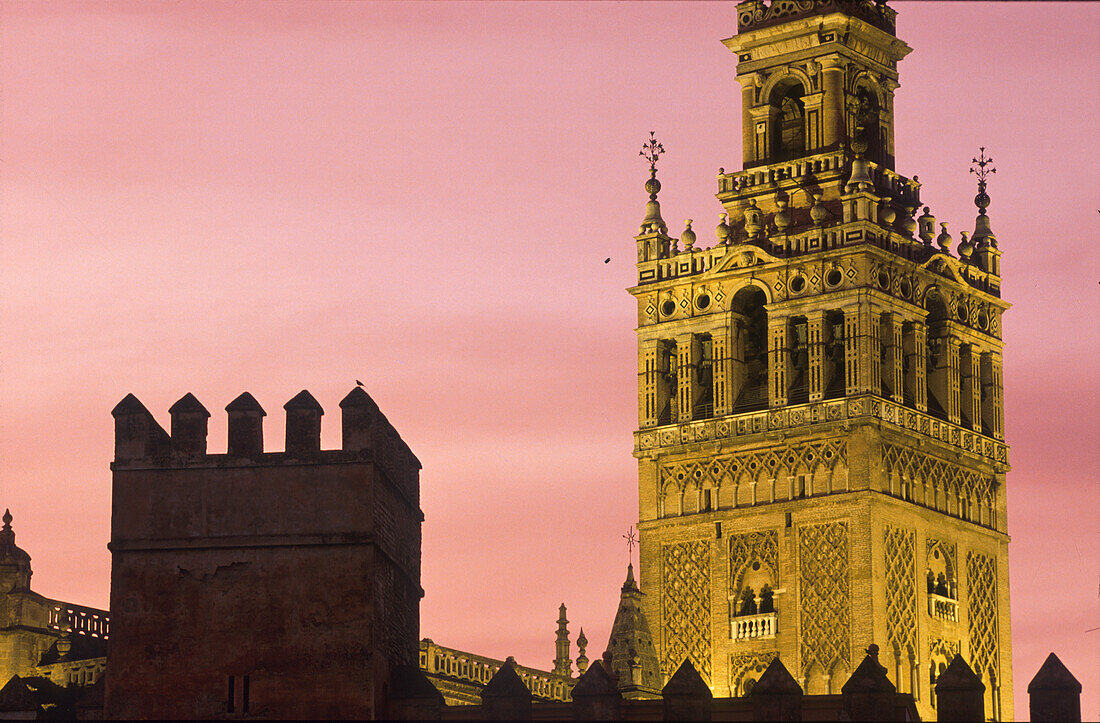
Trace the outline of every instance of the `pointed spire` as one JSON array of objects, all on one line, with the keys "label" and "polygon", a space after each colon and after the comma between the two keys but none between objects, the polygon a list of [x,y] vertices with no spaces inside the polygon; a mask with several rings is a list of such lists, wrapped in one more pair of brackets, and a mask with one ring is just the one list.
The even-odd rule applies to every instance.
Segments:
[{"label": "pointed spire", "polygon": [[570,647],[569,632],[567,627],[568,621],[566,617],[567,609],[563,602],[559,609],[558,627],[556,637],[556,656],[554,662],[554,673],[572,677],[572,663],[570,655]]},{"label": "pointed spire", "polygon": [[634,577],[633,568],[632,563],[628,563],[628,568],[627,575],[622,587],[622,592],[627,592],[629,591],[638,592],[639,590]]},{"label": "pointed spire", "polygon": [[10,512],[10,511],[7,507],[3,516],[3,532],[8,532],[12,531],[11,524],[13,517]]},{"label": "pointed spire", "polygon": [[618,688],[625,698],[634,699],[656,698],[659,694],[662,681],[659,661],[642,603],[643,594],[636,583],[632,563],[628,567],[626,578],[622,586],[619,606],[616,613],[605,656],[609,658],[606,673],[618,679]]}]

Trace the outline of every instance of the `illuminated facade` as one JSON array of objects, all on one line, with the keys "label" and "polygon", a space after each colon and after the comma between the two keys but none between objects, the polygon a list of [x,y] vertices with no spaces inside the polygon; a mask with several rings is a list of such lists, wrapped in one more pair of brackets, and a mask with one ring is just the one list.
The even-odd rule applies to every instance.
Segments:
[{"label": "illuminated facade", "polygon": [[723,208],[715,246],[701,248],[689,221],[678,239],[670,236],[659,207],[656,161],[663,148],[653,140],[643,151],[651,164],[646,215],[637,238],[637,256],[638,416],[634,455],[638,458],[642,588],[665,678],[689,658],[717,695],[745,695],[772,658],[779,657],[808,694],[837,693],[870,643],[878,643],[893,685],[916,698],[922,717],[934,717],[932,685],[956,653],[962,654],[986,684],[986,711],[1000,719],[1012,719],[1005,478],[1009,467],[1004,437],[1001,360],[1000,251],[986,215],[988,158],[975,159],[979,185],[976,230],[952,252],[952,238],[920,202],[920,182],[895,172],[893,94],[898,85],[897,64],[911,49],[894,35],[894,11],[880,3],[752,0],[738,4],[738,35],[723,42],[736,55],[742,105],[743,171],[719,172],[717,197]]}]

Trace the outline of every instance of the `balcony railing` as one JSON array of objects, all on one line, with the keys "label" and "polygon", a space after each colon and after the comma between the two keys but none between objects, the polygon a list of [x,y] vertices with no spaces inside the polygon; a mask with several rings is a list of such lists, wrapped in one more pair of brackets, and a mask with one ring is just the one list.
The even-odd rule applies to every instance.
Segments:
[{"label": "balcony railing", "polygon": [[731,639],[736,640],[744,640],[768,638],[775,637],[777,630],[777,614],[775,612],[736,617],[732,619]]},{"label": "balcony railing", "polygon": [[61,602],[56,602],[49,608],[48,627],[52,630],[80,635],[85,635],[95,638],[101,638],[105,640],[109,638],[109,615],[107,611],[68,604]]},{"label": "balcony railing", "polygon": [[950,598],[931,593],[928,594],[929,615],[933,618],[949,622],[958,622],[958,605],[957,601]]},{"label": "balcony railing", "polygon": [[697,442],[735,438],[847,419],[875,418],[944,442],[961,450],[979,455],[998,465],[1008,465],[1008,448],[1003,441],[985,436],[970,429],[937,419],[928,413],[911,409],[892,400],[870,395],[861,395],[757,411],[741,411],[735,407],[732,415],[688,422],[660,421],[657,427],[635,431],[635,454]]}]

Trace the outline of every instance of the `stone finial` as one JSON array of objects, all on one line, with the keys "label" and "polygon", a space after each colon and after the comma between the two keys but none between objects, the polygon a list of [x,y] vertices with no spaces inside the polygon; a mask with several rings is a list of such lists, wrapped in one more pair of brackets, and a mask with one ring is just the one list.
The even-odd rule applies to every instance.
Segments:
[{"label": "stone finial", "polygon": [[10,509],[6,508],[2,519],[3,523],[2,531],[7,533],[12,531],[11,522],[13,521],[13,517],[10,512]]},{"label": "stone finial", "polygon": [[207,447],[208,421],[211,415],[193,394],[188,392],[169,408],[171,419],[171,448],[173,455],[183,457],[206,455]]},{"label": "stone finial", "polygon": [[802,721],[802,703],[803,691],[777,656],[771,662],[753,688],[750,694],[752,701],[754,721]]},{"label": "stone finial", "polygon": [[254,458],[263,453],[263,440],[262,421],[266,413],[255,398],[249,392],[244,392],[225,407],[228,417],[228,437],[227,452],[230,457],[245,458]]},{"label": "stone finial", "polygon": [[879,218],[886,227],[892,227],[897,215],[893,205],[889,200],[885,200],[879,208]]},{"label": "stone finial", "polygon": [[822,225],[830,214],[821,202],[823,195],[820,193],[812,193],[813,203],[809,211],[812,222],[817,225]]},{"label": "stone finial", "polygon": [[684,252],[692,252],[694,249],[694,245],[697,239],[696,234],[692,229],[693,219],[685,219],[685,228],[681,235],[681,240],[684,244]]},{"label": "stone finial", "polygon": [[701,677],[689,659],[685,659],[661,691],[663,702],[663,720],[668,721],[708,721],[712,719],[713,695],[709,687]]},{"label": "stone finial", "polygon": [[587,672],[589,661],[586,655],[586,649],[588,644],[588,640],[585,635],[583,628],[581,628],[577,639],[578,655],[576,660],[576,664],[578,672],[578,676],[582,676]]},{"label": "stone finial", "polygon": [[443,696],[417,665],[398,665],[391,671],[385,717],[392,720],[440,720],[445,703]]},{"label": "stone finial", "polygon": [[867,648],[865,657],[841,689],[845,707],[852,721],[891,720],[894,716],[896,689],[887,677],[886,670],[878,661],[879,647],[873,643]]},{"label": "stone finial", "polygon": [[934,691],[939,720],[948,721],[984,721],[984,685],[960,654],[956,654],[947,668],[936,680]]},{"label": "stone finial", "polygon": [[948,222],[940,222],[941,230],[940,234],[936,237],[936,241],[943,253],[948,254],[950,253],[951,245],[953,240],[951,235],[947,230]]},{"label": "stone finial", "polygon": [[715,231],[716,236],[720,245],[725,246],[729,245],[731,237],[732,231],[727,221],[727,213],[721,213],[719,224],[716,226]]},{"label": "stone finial", "polygon": [[481,695],[483,711],[487,720],[532,720],[532,695],[516,671],[514,659],[509,658],[497,671],[489,682],[482,688]]},{"label": "stone finial", "polygon": [[782,233],[790,226],[791,220],[790,212],[787,209],[789,202],[787,198],[777,198],[776,203],[778,210],[775,214],[773,219],[777,229]]},{"label": "stone finial", "polygon": [[606,720],[613,721],[622,720],[622,697],[614,681],[605,670],[601,661],[595,661],[584,675],[578,681],[572,692],[573,703],[572,710],[574,720]]},{"label": "stone finial", "polygon": [[316,455],[320,450],[321,417],[324,415],[323,408],[307,390],[303,390],[284,405],[286,413],[286,443],[285,450],[288,455],[300,457]]},{"label": "stone finial", "polygon": [[974,247],[970,240],[966,231],[962,231],[960,234],[960,242],[957,251],[960,258],[965,261],[968,261],[974,252]]},{"label": "stone finial", "polygon": [[1027,687],[1029,698],[1030,720],[1034,723],[1053,723],[1059,721],[1070,723],[1081,723],[1080,697],[1082,690],[1082,685],[1070,672],[1052,651]]},{"label": "stone finial", "polygon": [[904,207],[905,212],[902,216],[901,221],[901,226],[904,233],[908,236],[912,237],[917,230],[918,224],[914,216],[917,209],[915,206]]}]

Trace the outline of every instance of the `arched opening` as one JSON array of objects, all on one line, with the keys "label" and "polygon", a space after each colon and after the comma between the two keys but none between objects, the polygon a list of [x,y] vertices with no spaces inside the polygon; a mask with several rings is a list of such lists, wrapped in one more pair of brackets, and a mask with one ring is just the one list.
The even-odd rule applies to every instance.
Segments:
[{"label": "arched opening", "polygon": [[[929,334],[928,347],[928,361],[926,366],[927,384],[927,407],[930,414],[944,421],[959,421],[950,419],[949,410],[954,407],[957,415],[959,389],[958,370],[958,350],[948,343],[949,330],[943,322],[951,318],[947,303],[937,288],[932,288],[926,295],[925,304]],[[952,394],[956,403],[952,405]]]},{"label": "arched opening", "polygon": [[883,138],[884,132],[880,124],[880,106],[877,93],[864,81],[857,86],[851,108],[851,143],[853,151],[874,162],[882,163]]},{"label": "arched opening", "polygon": [[804,89],[801,83],[793,79],[789,79],[776,86],[772,93],[771,104],[773,108],[771,161],[782,161],[796,158],[806,153],[806,134],[805,109],[803,101]]},{"label": "arched opening", "polygon": [[755,286],[748,286],[738,291],[731,303],[733,333],[731,356],[731,391],[734,399],[733,412],[738,413],[766,409],[768,402],[768,363],[766,298],[764,292]]},{"label": "arched opening", "polygon": [[837,310],[827,311],[823,332],[823,382],[825,399],[832,399],[844,397],[846,392],[845,346],[844,333],[844,312]]}]

